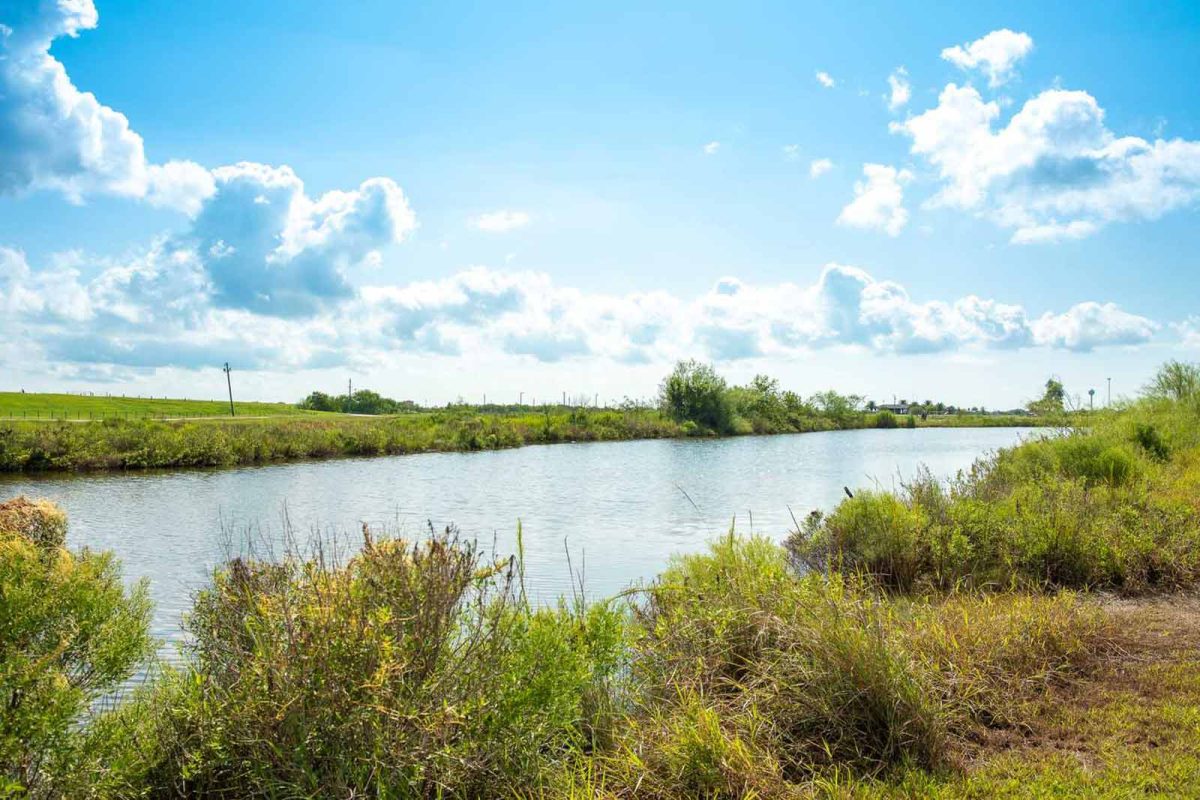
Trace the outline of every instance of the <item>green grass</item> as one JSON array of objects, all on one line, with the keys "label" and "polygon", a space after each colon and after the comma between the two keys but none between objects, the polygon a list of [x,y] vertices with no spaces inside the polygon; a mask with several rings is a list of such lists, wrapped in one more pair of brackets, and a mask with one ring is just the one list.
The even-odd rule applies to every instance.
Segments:
[{"label": "green grass", "polygon": [[515,447],[528,444],[656,438],[681,435],[681,427],[655,412],[568,410],[482,415],[462,409],[378,417],[360,417],[322,413],[265,419],[247,418],[174,421],[139,421],[109,420],[91,423],[0,422],[0,471],[128,469],[259,464],[327,457],[389,455],[433,451],[466,451]]},{"label": "green grass", "polygon": [[[679,423],[652,409],[606,410],[560,407],[487,411],[464,407],[371,417],[300,411],[281,405],[289,413],[254,417],[255,404],[248,404],[242,417],[203,416],[185,419],[149,419],[119,416],[85,421],[34,419],[0,419],[0,471],[129,469],[248,465],[345,456],[375,456],[437,451],[490,450],[536,444],[702,436],[690,423]],[[838,423],[821,416],[798,416],[760,433],[796,433],[874,426],[874,415],[859,414]],[[1026,417],[998,418],[932,417],[920,427],[962,426],[968,423],[1026,425],[1037,421]]]},{"label": "green grass", "polygon": [[[677,557],[657,579],[613,599],[534,607],[525,596],[521,558],[493,558],[447,531],[410,544],[364,532],[362,549],[343,559],[318,543],[266,561],[234,560],[218,568],[185,620],[190,635],[183,665],[159,668],[138,695],[77,725],[50,710],[22,724],[50,726],[53,755],[17,750],[22,734],[0,728],[27,765],[14,781],[35,779],[45,797],[218,797],[571,798],[914,798],[1193,796],[1200,769],[1200,602],[1191,595],[1200,579],[1200,410],[1190,403],[1145,401],[1070,434],[1020,445],[980,462],[950,490],[919,480],[899,495],[860,493],[827,516],[813,516],[787,548],[763,537],[721,537],[705,552]],[[582,417],[574,415],[479,419],[467,414],[367,420],[362,434],[398,423],[408,438],[452,430],[478,444],[536,423],[553,435],[628,424],[628,417]],[[61,513],[45,506],[18,503],[9,541],[49,539],[45,549],[61,553]],[[55,638],[35,635],[4,644],[17,653],[0,668],[0,685],[24,686]],[[112,634],[140,642],[147,620],[134,615]],[[48,599],[35,607],[51,629],[69,631]],[[23,533],[39,513],[50,522],[50,535]],[[49,582],[65,562],[57,555],[40,562]],[[22,574],[43,574],[28,556]],[[303,417],[285,424],[325,425]],[[22,576],[13,586],[42,584]]]},{"label": "green grass", "polygon": [[[111,396],[41,393],[0,392],[0,419],[49,420],[153,419],[207,417],[229,417],[229,405],[227,400],[196,400]],[[272,416],[313,414],[287,403],[250,402],[235,402],[235,412],[243,416]]]},{"label": "green grass", "polygon": [[914,481],[897,494],[863,490],[826,516],[812,515],[787,543],[797,561],[814,569],[868,573],[890,590],[945,589],[957,586],[1099,589],[1127,594],[1192,586],[1200,579],[1200,435],[1200,403],[1143,400],[1118,414],[1090,417],[1085,427],[1036,438],[982,461],[946,488],[927,475]]}]

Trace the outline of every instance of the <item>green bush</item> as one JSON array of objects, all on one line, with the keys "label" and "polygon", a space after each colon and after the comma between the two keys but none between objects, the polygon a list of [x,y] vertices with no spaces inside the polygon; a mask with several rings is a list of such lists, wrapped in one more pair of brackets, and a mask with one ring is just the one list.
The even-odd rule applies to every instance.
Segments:
[{"label": "green bush", "polygon": [[420,544],[367,539],[363,550],[344,566],[294,556],[279,563],[233,561],[199,597],[187,626],[193,636],[183,692],[171,712],[166,762],[155,770],[163,787],[180,787],[190,796],[298,796],[479,797],[498,786],[529,785],[571,753],[593,747],[609,734],[614,707],[611,688],[625,661],[625,622],[619,610],[603,605],[533,609],[524,603],[513,561],[490,563],[448,531]]},{"label": "green bush", "polygon": [[890,411],[885,410],[877,413],[874,418],[873,427],[881,429],[894,429],[898,427],[896,415]]},{"label": "green bush", "polygon": [[95,703],[118,688],[151,656],[153,643],[148,635],[150,608],[144,584],[126,591],[116,562],[110,554],[64,550],[65,516],[51,504],[17,499],[0,504],[0,710],[0,795],[26,792],[37,797],[54,795],[65,776],[77,770],[71,760],[81,738],[80,720],[93,715]]},{"label": "green bush", "polygon": [[927,565],[924,534],[928,521],[920,506],[906,503],[898,496],[885,492],[862,491],[844,501],[828,516],[810,517],[808,527],[794,533],[789,542],[793,555],[810,568],[820,571],[863,572],[894,588],[908,591]]},{"label": "green bush", "polygon": [[676,422],[683,423],[689,421],[718,433],[729,433],[733,431],[735,413],[725,380],[719,376],[711,366],[691,360],[679,362],[660,387],[659,394],[660,405],[664,413]]}]

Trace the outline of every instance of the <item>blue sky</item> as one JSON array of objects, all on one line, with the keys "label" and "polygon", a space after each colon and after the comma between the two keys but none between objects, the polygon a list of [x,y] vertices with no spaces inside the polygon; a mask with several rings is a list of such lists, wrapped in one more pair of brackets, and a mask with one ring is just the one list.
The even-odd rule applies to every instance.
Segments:
[{"label": "blue sky", "polygon": [[648,395],[675,357],[707,358],[736,380],[765,370],[802,392],[832,386],[876,396],[919,395],[993,406],[1021,403],[1053,372],[1078,394],[1112,376],[1118,392],[1132,392],[1164,358],[1200,358],[1200,225],[1200,86],[1200,11],[1194,3],[1094,4],[1087,11],[1030,3],[859,6],[852,10],[797,4],[497,4],[161,3],[4,0],[0,19],[0,361],[15,387],[217,395],[220,362],[233,362],[249,395],[287,398],[355,382],[419,400],[570,394]]}]

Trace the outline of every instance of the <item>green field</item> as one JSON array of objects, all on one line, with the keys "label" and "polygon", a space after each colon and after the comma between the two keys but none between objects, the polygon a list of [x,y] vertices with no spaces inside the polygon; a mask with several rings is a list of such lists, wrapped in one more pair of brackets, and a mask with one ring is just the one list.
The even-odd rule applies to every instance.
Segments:
[{"label": "green field", "polygon": [[[93,420],[106,419],[173,419],[229,416],[229,404],[227,400],[199,400],[121,396],[38,393],[0,392],[0,419],[33,419]],[[235,409],[238,416],[311,415],[317,413],[302,410],[289,403],[249,402],[235,402]]]}]

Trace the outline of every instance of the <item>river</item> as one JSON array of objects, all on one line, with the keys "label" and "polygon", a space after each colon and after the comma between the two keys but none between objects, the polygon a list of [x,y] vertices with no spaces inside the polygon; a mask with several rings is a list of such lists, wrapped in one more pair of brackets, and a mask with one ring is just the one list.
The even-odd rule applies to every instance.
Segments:
[{"label": "river", "polygon": [[72,475],[25,475],[0,478],[0,499],[22,494],[54,500],[69,512],[71,545],[115,550],[129,579],[147,578],[155,605],[154,634],[169,645],[179,640],[181,616],[218,561],[247,542],[278,542],[286,518],[303,539],[315,534],[355,543],[362,522],[410,536],[422,535],[429,521],[439,527],[454,523],[463,533],[506,555],[514,550],[518,520],[522,525],[529,592],[543,602],[571,590],[567,553],[590,595],[608,595],[658,573],[671,554],[697,551],[732,525],[782,540],[797,518],[814,509],[831,509],[843,496],[843,487],[896,486],[925,464],[937,477],[950,477],[982,455],[1031,435],[1029,428],[926,428],[846,431],[795,435],[551,445],[481,453],[437,453],[365,459],[347,459],[230,469]]}]

